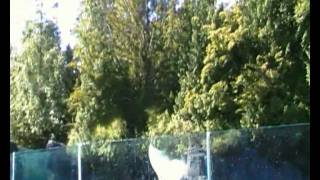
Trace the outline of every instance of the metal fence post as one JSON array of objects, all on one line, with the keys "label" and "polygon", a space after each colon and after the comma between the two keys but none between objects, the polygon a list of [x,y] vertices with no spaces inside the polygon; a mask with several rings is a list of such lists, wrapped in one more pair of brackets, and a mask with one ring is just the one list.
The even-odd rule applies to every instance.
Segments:
[{"label": "metal fence post", "polygon": [[206,136],[206,148],[207,152],[206,150],[207,156],[207,179],[210,180],[211,180],[211,162],[210,147],[210,133],[211,132],[207,131]]},{"label": "metal fence post", "polygon": [[80,143],[78,143],[78,149],[77,147],[78,151],[78,180],[82,180],[82,174],[81,159],[81,150],[82,144]]},{"label": "metal fence post", "polygon": [[15,178],[15,152],[13,152],[12,155],[12,180],[16,179]]}]

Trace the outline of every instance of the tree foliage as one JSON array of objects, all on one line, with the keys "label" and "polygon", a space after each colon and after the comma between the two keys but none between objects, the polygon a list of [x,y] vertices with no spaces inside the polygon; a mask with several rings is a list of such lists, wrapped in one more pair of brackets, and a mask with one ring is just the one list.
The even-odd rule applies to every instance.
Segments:
[{"label": "tree foliage", "polygon": [[23,43],[24,48],[22,54],[14,57],[12,67],[10,71],[10,108],[11,130],[12,138],[20,144],[29,147],[38,147],[45,144],[50,133],[54,132],[59,139],[65,140],[67,129],[64,125],[69,121],[66,117],[66,106],[65,101],[67,97],[67,92],[63,80],[64,71],[65,71],[62,55],[60,51],[60,39],[57,27],[53,22],[49,21],[43,22],[28,22],[24,32]]},{"label": "tree foliage", "polygon": [[[71,143],[76,142],[162,134],[175,134],[220,129],[251,127],[288,123],[309,122],[310,114],[309,96],[310,78],[310,13],[309,2],[305,0],[284,1],[268,0],[255,0],[239,1],[230,8],[217,7],[215,1],[206,0],[202,1],[186,0],[182,2],[161,0],[122,0],[102,1],[84,0],[75,33],[79,41],[73,49],[69,46],[63,53],[59,48],[59,37],[55,27],[50,23],[35,24],[27,29],[24,38],[24,52],[16,57],[13,52],[11,58],[10,82],[11,94],[11,132],[21,142],[33,142],[36,137],[47,133],[48,129],[56,128],[58,132],[67,132],[63,135]],[[66,122],[70,122],[70,131],[64,131]]]},{"label": "tree foliage", "polygon": [[[201,41],[204,45],[203,56],[198,56],[196,63],[192,65],[193,69],[188,69],[185,76],[181,76],[179,81],[180,89],[175,99],[174,112],[171,113],[167,111],[150,119],[149,130],[150,135],[166,133],[177,133],[195,131],[202,131],[206,129],[219,129],[249,127],[257,127],[265,125],[273,125],[285,123],[309,122],[309,88],[305,77],[310,72],[303,67],[309,63],[308,54],[308,12],[307,5],[297,1],[281,2],[268,0],[264,1],[244,1],[227,10],[218,9],[209,17],[210,21],[201,23],[202,30],[207,41]],[[297,21],[299,6],[302,12],[305,25]],[[305,33],[304,38],[297,34]],[[196,21],[197,17],[193,15],[192,19]],[[165,124],[159,128],[158,123]],[[193,47],[201,47],[198,43]],[[195,43],[191,39],[188,43]],[[185,55],[191,53],[190,49]],[[197,9],[193,5],[191,9]],[[179,130],[173,130],[180,126]],[[306,29],[301,30],[302,26]],[[183,29],[178,27],[175,29]]]}]

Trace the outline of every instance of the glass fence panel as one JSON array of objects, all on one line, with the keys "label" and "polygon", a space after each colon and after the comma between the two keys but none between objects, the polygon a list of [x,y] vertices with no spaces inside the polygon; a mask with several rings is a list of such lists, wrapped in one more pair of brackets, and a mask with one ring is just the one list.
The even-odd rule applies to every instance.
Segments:
[{"label": "glass fence panel", "polygon": [[309,125],[300,125],[296,126],[288,126],[268,128],[234,130],[216,132],[212,132],[210,141],[211,161],[212,172],[211,179],[218,180],[222,179],[253,180],[257,179],[264,180],[276,179],[287,180],[300,180],[309,179],[310,171],[309,169],[310,157],[309,153],[310,149],[310,144]]},{"label": "glass fence panel", "polygon": [[151,162],[152,166],[156,173],[159,179],[195,179],[199,180],[202,179],[206,179],[206,137],[205,132],[201,134],[188,135],[178,136],[165,136],[153,138],[149,146],[149,158]]},{"label": "glass fence panel", "polygon": [[148,147],[149,141],[146,139],[132,139],[134,140],[129,140],[109,142],[91,143],[91,144],[82,146],[82,154],[81,159],[82,163],[82,180],[105,179],[111,180],[114,179],[154,179],[155,175],[151,167],[148,157]]},{"label": "glass fence panel", "polygon": [[176,136],[162,136],[149,139],[137,139],[90,144],[82,146],[82,179],[134,179],[200,179],[206,179],[206,137],[204,133],[203,134]]},{"label": "glass fence panel", "polygon": [[[161,136],[148,139],[142,138],[117,141],[92,142],[79,146],[66,147],[47,150],[17,151],[14,159],[10,154],[10,175],[16,180],[71,180],[79,179],[84,180],[154,180],[158,179],[181,180],[200,180],[204,179],[219,180],[244,180],[263,179],[299,180],[309,179],[310,173],[309,165],[310,161],[310,144],[309,125],[298,125],[294,126],[271,127],[255,129],[249,129],[218,131],[213,131],[207,140],[206,133],[193,134],[174,136]],[[13,158],[15,166],[13,171]]]},{"label": "glass fence panel", "polygon": [[51,180],[65,180],[76,179],[72,173],[72,170],[77,168],[76,160],[75,155],[73,147],[62,148],[55,148],[48,150],[34,150],[18,152],[15,153],[15,163],[14,180],[42,180],[46,179]]}]

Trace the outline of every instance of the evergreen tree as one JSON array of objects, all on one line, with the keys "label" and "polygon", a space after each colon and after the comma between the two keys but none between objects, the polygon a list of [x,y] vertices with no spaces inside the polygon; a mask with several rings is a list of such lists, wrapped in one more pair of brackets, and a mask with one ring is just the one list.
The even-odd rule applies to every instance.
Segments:
[{"label": "evergreen tree", "polygon": [[52,21],[34,22],[27,23],[23,38],[23,53],[14,59],[14,63],[10,71],[10,102],[11,134],[14,140],[20,144],[27,147],[43,147],[45,144],[50,133],[55,133],[60,140],[65,141],[67,130],[64,125],[68,122],[66,115],[66,106],[65,101],[67,94],[67,90],[63,81],[63,76],[65,69],[62,55],[60,51],[60,38],[57,26]]}]

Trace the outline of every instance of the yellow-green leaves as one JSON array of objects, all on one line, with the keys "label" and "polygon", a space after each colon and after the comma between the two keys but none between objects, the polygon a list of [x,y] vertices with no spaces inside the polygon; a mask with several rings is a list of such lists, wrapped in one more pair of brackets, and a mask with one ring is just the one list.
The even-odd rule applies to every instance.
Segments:
[{"label": "yellow-green leaves", "polygon": [[64,62],[59,46],[60,38],[58,34],[56,25],[49,20],[44,22],[28,22],[26,31],[23,42],[23,51],[17,57],[15,66],[12,68],[10,89],[12,90],[10,101],[12,105],[10,106],[11,132],[12,138],[21,145],[28,147],[41,147],[44,143],[49,134],[54,132],[57,137],[64,141],[66,137],[67,129],[64,125],[69,121],[65,100],[67,97],[67,91],[63,77],[65,73]]},{"label": "yellow-green leaves", "polygon": [[125,120],[121,119],[123,118],[119,118],[115,117],[117,118],[113,118],[111,122],[107,125],[97,125],[94,131],[93,137],[94,135],[95,139],[98,139],[104,140],[109,139],[117,139],[122,138],[126,135],[126,131],[127,129]]},{"label": "yellow-green leaves", "polygon": [[295,16],[294,16],[296,19],[297,23],[302,23],[308,14],[309,12],[310,14],[310,1],[306,0],[297,0],[297,3],[295,7]]}]

